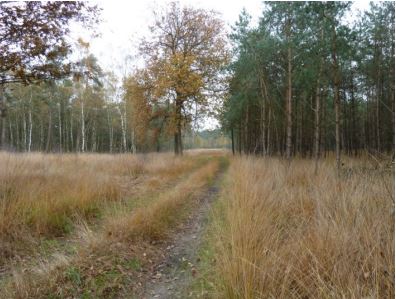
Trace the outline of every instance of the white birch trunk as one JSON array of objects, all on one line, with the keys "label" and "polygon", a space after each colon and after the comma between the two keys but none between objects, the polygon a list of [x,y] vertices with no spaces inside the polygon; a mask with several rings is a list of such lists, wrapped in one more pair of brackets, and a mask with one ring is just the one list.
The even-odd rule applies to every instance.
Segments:
[{"label": "white birch trunk", "polygon": [[108,108],[107,111],[107,116],[109,132],[109,150],[111,154],[113,151],[113,130],[112,119],[110,117],[110,113]]},{"label": "white birch trunk", "polygon": [[30,90],[29,108],[28,115],[29,127],[29,131],[28,136],[29,134],[28,141],[28,152],[31,152],[32,138],[32,91]]},{"label": "white birch trunk", "polygon": [[27,125],[25,112],[23,112],[23,147],[26,152],[27,150]]},{"label": "white birch trunk", "polygon": [[126,138],[126,126],[124,116],[120,108],[118,106],[118,111],[120,115],[121,124],[122,134],[122,139],[123,149],[125,153],[127,151]]},{"label": "white birch trunk", "polygon": [[61,105],[62,104],[58,103],[58,113],[59,129],[59,149],[61,153],[62,151],[62,131],[61,114]]},{"label": "white birch trunk", "polygon": [[74,147],[73,130],[73,111],[71,106],[70,108],[70,133],[71,151],[73,151]]}]

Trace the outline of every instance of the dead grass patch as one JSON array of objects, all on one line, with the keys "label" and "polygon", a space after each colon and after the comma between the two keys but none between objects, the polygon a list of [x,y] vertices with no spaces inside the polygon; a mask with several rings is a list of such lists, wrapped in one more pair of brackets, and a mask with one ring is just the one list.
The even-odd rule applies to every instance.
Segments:
[{"label": "dead grass patch", "polygon": [[183,213],[183,209],[192,200],[196,198],[206,185],[208,185],[219,170],[219,162],[216,160],[210,162],[192,174],[184,181],[168,192],[161,194],[155,202],[149,206],[135,210],[132,214],[128,214],[123,217],[115,218],[111,218],[106,226],[107,235],[112,238],[133,240],[142,239],[157,240],[165,237],[167,232],[176,222],[180,221],[180,217]]},{"label": "dead grass patch", "polygon": [[[74,242],[77,246],[76,251],[70,254],[63,254],[55,253],[48,260],[28,269],[19,269],[14,271],[12,277],[2,282],[3,295],[7,298],[110,298],[128,297],[133,293],[139,293],[144,277],[143,269],[147,269],[161,253],[150,241],[156,239],[165,238],[170,230],[183,220],[182,210],[186,209],[188,205],[194,205],[194,200],[212,180],[219,168],[219,161],[215,160],[202,165],[185,179],[180,181],[174,188],[163,193],[151,201],[147,202],[146,207],[141,207],[134,211],[126,209],[113,217],[106,217],[103,221],[103,230],[94,232],[80,217],[80,222]],[[196,165],[197,160],[187,159],[179,169],[179,173]],[[147,172],[166,173],[164,164],[157,167],[155,165],[147,166]],[[170,177],[176,176],[176,171],[171,171]]]},{"label": "dead grass patch", "polygon": [[[307,160],[294,160],[289,168],[277,159],[235,158],[231,165],[226,187],[221,200],[222,207],[218,219],[225,219],[217,224],[216,235],[220,239],[216,241],[218,274],[219,279],[217,297],[228,298],[394,298],[394,197],[387,190],[394,190],[394,171],[379,174],[373,169],[369,171],[355,171],[338,178],[330,160],[323,161],[320,166],[318,175],[314,175],[314,162]],[[351,159],[347,162],[353,167],[362,163]]]},{"label": "dead grass patch", "polygon": [[23,251],[27,254],[32,254],[37,247],[40,238],[52,238],[62,236],[74,230],[75,222],[81,219],[88,222],[98,218],[106,207],[122,199],[126,200],[138,194],[140,195],[160,188],[176,179],[183,174],[193,169],[197,164],[202,163],[196,158],[182,158],[167,154],[134,155],[126,154],[117,155],[99,154],[65,154],[61,155],[32,153],[28,154],[20,154],[0,153],[0,220],[0,264],[14,255]]}]

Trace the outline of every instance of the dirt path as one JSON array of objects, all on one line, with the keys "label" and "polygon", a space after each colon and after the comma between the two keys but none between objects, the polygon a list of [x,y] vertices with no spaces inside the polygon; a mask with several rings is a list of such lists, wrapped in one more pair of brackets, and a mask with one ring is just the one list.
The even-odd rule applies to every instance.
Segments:
[{"label": "dirt path", "polygon": [[165,299],[188,298],[187,289],[196,273],[197,254],[202,241],[202,237],[208,217],[208,213],[211,204],[215,199],[218,193],[218,184],[220,176],[217,176],[216,183],[201,197],[199,208],[194,211],[190,216],[188,220],[182,227],[166,245],[166,251],[162,260],[154,266],[150,280],[146,283],[145,290],[144,299],[158,298]]},{"label": "dirt path", "polygon": [[[2,282],[12,276],[13,271],[18,271],[23,268],[25,272],[29,271],[37,266],[37,264],[43,261],[47,262],[60,255],[71,256],[75,253],[76,249],[80,247],[84,241],[79,234],[79,230],[77,226],[76,229],[68,235],[39,240],[37,240],[37,246],[41,246],[42,243],[52,244],[52,247],[37,251],[30,255],[22,253],[5,261],[0,261],[0,287]],[[203,167],[206,163],[201,164],[195,163],[192,167],[174,178],[159,184],[155,187],[147,187],[151,179],[156,179],[156,176],[143,175],[136,178],[130,178],[127,176],[120,178],[119,187],[123,192],[123,199],[116,204],[123,202],[126,206],[131,201],[135,204],[130,209],[148,204],[147,198],[150,198],[157,194],[165,192],[184,180],[188,176]],[[88,225],[90,230],[99,233],[103,228],[103,219],[99,218],[90,220]],[[113,209],[110,203],[108,209]],[[150,190],[145,192],[145,189]],[[106,212],[103,209],[102,213]]]}]

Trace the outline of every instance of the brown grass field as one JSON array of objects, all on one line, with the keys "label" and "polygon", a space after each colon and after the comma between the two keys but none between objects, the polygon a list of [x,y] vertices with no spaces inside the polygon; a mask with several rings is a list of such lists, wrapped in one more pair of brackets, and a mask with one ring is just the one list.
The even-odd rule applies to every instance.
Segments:
[{"label": "brown grass field", "polygon": [[345,160],[344,169],[338,178],[333,167],[334,162],[331,158],[321,163],[318,174],[314,176],[314,162],[307,160],[296,160],[288,167],[282,160],[274,159],[235,158],[231,165],[221,200],[221,207],[215,231],[216,236],[221,238],[216,242],[218,261],[217,266],[218,296],[224,298],[394,298],[394,173],[392,168],[373,169],[367,168],[368,162],[361,160]]},{"label": "brown grass field", "polygon": [[[108,205],[137,194],[142,195],[163,185],[191,170],[197,162],[189,158],[182,159],[166,154],[141,156],[123,155],[108,155],[86,154],[82,155],[14,154],[8,154],[2,153],[0,157],[0,219],[0,260],[13,252],[20,241],[34,241],[40,237],[52,237],[63,236],[71,231],[76,221],[88,221],[99,217]],[[22,242],[21,247],[26,248],[27,243]]]},{"label": "brown grass field", "polygon": [[206,227],[204,245],[196,250],[207,253],[197,265],[198,274],[191,278],[191,292],[184,298],[394,298],[394,165],[371,163],[368,158],[345,159],[342,171],[338,174],[334,168],[334,159],[330,157],[321,161],[317,175],[314,174],[314,161],[296,158],[290,165],[278,158],[231,157],[224,151],[194,150],[181,157],[175,157],[171,154],[126,155],[82,154],[0,154],[0,298],[141,298],[152,267],[160,261],[165,245],[199,206],[209,187],[216,184],[220,190],[217,200],[213,204]]}]

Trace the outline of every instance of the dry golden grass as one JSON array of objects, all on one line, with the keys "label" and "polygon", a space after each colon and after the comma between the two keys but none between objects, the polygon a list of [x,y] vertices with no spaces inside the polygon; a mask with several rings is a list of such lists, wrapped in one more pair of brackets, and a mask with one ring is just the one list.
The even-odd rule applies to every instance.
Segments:
[{"label": "dry golden grass", "polygon": [[168,192],[160,195],[158,199],[150,206],[138,209],[131,214],[116,218],[110,218],[106,226],[107,235],[120,240],[132,240],[143,239],[154,240],[166,237],[167,232],[175,223],[180,221],[180,218],[183,213],[183,208],[190,203],[189,201],[194,200],[201,191],[211,182],[218,171],[220,166],[218,160],[213,160],[192,174],[184,181]]},{"label": "dry golden grass", "polygon": [[78,251],[72,255],[68,255],[55,253],[51,258],[40,263],[36,266],[25,271],[21,270],[15,270],[9,279],[0,281],[0,298],[10,299],[65,298],[118,298],[121,293],[130,294],[138,287],[140,269],[148,264],[151,257],[159,253],[148,244],[121,242],[113,242],[109,239],[103,238],[104,234],[98,234],[90,230],[87,225],[81,225],[79,235],[80,239]]},{"label": "dry golden grass", "polygon": [[184,173],[192,170],[197,163],[197,159],[189,158],[181,159],[169,154],[143,155],[67,154],[62,155],[42,154],[18,154],[0,153],[0,261],[5,258],[12,257],[18,247],[23,250],[28,243],[34,243],[36,239],[42,236],[51,237],[64,235],[72,230],[76,221],[81,219],[85,221],[92,219],[100,215],[105,206],[122,198],[129,198],[136,194],[141,195],[148,191],[152,191],[175,179]]},{"label": "dry golden grass", "polygon": [[13,255],[16,246],[23,247],[25,243],[20,240],[30,240],[43,235],[59,236],[71,230],[73,219],[77,217],[88,219],[98,214],[99,204],[104,201],[113,201],[118,199],[120,195],[118,189],[111,181],[109,176],[101,175],[101,170],[106,162],[98,162],[93,165],[89,161],[94,157],[88,156],[83,158],[75,155],[67,155],[63,156],[34,154],[7,154],[1,153],[0,158],[1,169],[0,174],[0,246],[1,253],[0,259]]},{"label": "dry golden grass", "polygon": [[[160,238],[165,238],[170,230],[178,223],[184,219],[181,210],[191,208],[194,204],[194,200],[212,180],[219,168],[219,160],[211,161],[207,159],[175,158],[169,155],[149,155],[135,158],[143,161],[141,173],[145,175],[151,173],[163,180],[170,183],[169,178],[176,178],[193,167],[194,171],[186,178],[178,181],[175,187],[162,190],[161,194],[136,210],[121,210],[119,215],[109,215],[103,220],[102,229],[94,231],[80,219],[75,240],[71,240],[75,246],[74,254],[55,253],[47,260],[27,269],[15,269],[11,277],[0,282],[0,286],[3,290],[0,297],[11,298],[99,298],[128,297],[139,288],[138,282],[142,279],[139,270],[144,267],[159,254],[158,249],[148,241]],[[92,165],[96,159],[92,159],[88,165]],[[118,172],[114,167],[114,176]],[[107,169],[103,164],[103,170]]]},{"label": "dry golden grass", "polygon": [[231,153],[230,150],[226,149],[208,148],[203,148],[201,149],[193,149],[185,150],[185,155],[190,156],[204,155],[207,156],[223,156],[228,155]]},{"label": "dry golden grass", "polygon": [[363,167],[367,162],[348,159],[344,170],[338,179],[331,160],[321,162],[318,174],[314,176],[314,162],[306,160],[295,160],[289,167],[279,160],[273,159],[236,158],[231,165],[219,212],[216,233],[217,237],[222,236],[217,242],[217,260],[219,284],[218,297],[227,298],[394,298],[394,170],[376,170]]}]

